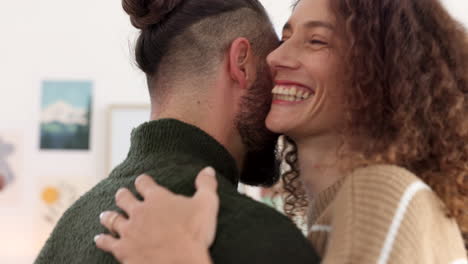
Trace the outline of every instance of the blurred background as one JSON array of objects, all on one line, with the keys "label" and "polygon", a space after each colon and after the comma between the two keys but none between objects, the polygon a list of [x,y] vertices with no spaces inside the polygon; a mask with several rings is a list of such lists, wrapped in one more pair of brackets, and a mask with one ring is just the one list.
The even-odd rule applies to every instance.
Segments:
[{"label": "blurred background", "polygon": [[[102,0],[36,0],[12,1],[0,0],[0,212],[0,264],[21,264],[32,263],[56,222],[65,209],[84,192],[106,176],[111,168],[122,159],[126,152],[129,129],[148,118],[148,108],[149,103],[144,75],[138,70],[133,60],[132,47],[138,33],[130,24],[118,1]],[[290,14],[292,0],[263,0],[278,32]],[[442,0],[451,13],[468,27],[468,0]]]}]

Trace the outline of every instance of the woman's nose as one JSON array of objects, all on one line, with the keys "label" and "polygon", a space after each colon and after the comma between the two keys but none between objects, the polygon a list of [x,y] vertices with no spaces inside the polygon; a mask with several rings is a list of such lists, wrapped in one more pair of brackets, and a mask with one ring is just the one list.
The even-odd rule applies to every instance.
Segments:
[{"label": "woman's nose", "polygon": [[267,56],[267,62],[272,70],[274,71],[278,69],[283,68],[294,69],[299,67],[298,57],[294,48],[291,44],[286,41],[276,49]]}]

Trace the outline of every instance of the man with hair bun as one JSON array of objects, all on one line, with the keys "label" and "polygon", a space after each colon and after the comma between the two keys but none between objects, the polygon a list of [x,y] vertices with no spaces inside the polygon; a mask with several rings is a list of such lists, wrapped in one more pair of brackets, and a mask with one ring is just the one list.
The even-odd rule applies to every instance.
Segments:
[{"label": "man with hair bun", "polygon": [[[195,179],[200,169],[210,166],[209,173],[216,172],[220,209],[217,221],[217,237],[209,251],[214,263],[282,263],[319,263],[311,246],[301,232],[286,216],[237,192],[238,181],[256,185],[272,185],[277,181],[274,150],[277,137],[265,128],[265,119],[270,107],[272,82],[265,58],[278,44],[278,40],[264,7],[256,0],[123,0],[122,4],[133,25],[140,30],[135,52],[137,64],[146,75],[152,109],[150,121],[135,129],[132,134],[130,151],[125,161],[113,170],[109,177],[102,181],[70,207],[60,220],[35,262],[39,264],[66,263],[118,263],[112,255],[98,249],[93,241],[94,235],[107,232],[100,222],[110,226],[114,236],[126,236],[118,233],[118,226],[124,224],[126,219],[115,214],[100,212],[119,210],[122,201],[133,198],[132,193],[142,200],[145,195],[139,196],[138,191],[148,182],[134,180],[141,174],[146,173],[161,185],[180,195],[191,196],[195,193]],[[182,246],[173,251],[184,251]]]}]

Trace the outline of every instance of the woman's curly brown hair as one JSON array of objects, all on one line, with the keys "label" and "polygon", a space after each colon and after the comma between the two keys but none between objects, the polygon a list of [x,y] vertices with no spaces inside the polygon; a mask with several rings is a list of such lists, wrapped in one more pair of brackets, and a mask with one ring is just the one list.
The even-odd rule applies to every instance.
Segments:
[{"label": "woman's curly brown hair", "polygon": [[[417,175],[433,189],[444,202],[447,207],[447,215],[456,218],[467,243],[468,225],[468,44],[466,29],[451,17],[438,0],[330,0],[330,7],[337,19],[336,26],[346,48],[343,52],[344,65],[350,89],[344,89],[347,110],[347,125],[343,133],[343,141],[356,154],[345,156],[352,168],[373,164],[383,163],[399,165],[408,169]],[[298,180],[297,157],[296,147],[289,138],[290,146],[286,152],[286,161],[292,168],[281,175],[286,192],[285,201],[285,210],[288,215],[296,216],[305,209],[305,196]],[[365,138],[365,144],[346,141],[347,138]]]}]

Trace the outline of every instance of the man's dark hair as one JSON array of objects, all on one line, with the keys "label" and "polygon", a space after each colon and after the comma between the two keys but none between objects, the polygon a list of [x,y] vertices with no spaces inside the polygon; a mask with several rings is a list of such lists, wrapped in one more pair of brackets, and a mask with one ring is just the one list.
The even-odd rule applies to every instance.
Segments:
[{"label": "man's dark hair", "polygon": [[[136,60],[139,66],[146,74],[151,95],[156,92],[159,97],[164,94],[164,86],[169,86],[175,77],[182,79],[205,76],[215,71],[233,40],[239,37],[246,37],[251,43],[254,55],[264,58],[271,49],[272,43],[276,44],[274,31],[268,16],[264,8],[258,0],[122,0],[123,8],[130,16],[132,24],[142,31],[136,44]],[[158,86],[158,91],[155,90],[153,86]]]}]

